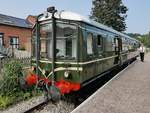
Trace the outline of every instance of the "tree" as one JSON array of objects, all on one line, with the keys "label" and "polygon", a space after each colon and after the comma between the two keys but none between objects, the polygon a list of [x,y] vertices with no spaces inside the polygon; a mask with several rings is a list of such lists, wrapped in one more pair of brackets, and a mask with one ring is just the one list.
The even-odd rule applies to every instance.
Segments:
[{"label": "tree", "polygon": [[126,27],[125,20],[127,16],[126,14],[127,10],[128,10],[126,6],[124,6],[121,0],[93,0],[93,6],[90,18],[96,21],[113,28],[118,31],[125,31],[126,29]]},{"label": "tree", "polygon": [[131,37],[136,39],[143,43],[145,46],[150,48],[150,31],[149,33],[143,34],[144,35],[137,33],[128,33],[127,35],[131,36]]}]

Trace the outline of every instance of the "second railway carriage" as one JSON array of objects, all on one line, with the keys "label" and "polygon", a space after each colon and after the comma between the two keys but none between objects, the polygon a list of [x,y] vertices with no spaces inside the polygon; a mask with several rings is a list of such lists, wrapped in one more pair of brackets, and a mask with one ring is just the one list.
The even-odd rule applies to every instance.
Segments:
[{"label": "second railway carriage", "polygon": [[[40,15],[37,20],[36,26],[33,31],[32,48],[32,77],[30,76],[27,77],[27,83],[31,84],[38,83],[33,80],[40,81],[42,79],[45,83],[49,85],[49,86],[53,84],[59,91],[62,94],[71,93],[69,92],[78,90],[99,76],[111,69],[124,63],[136,58],[138,55],[137,49],[139,46],[140,42],[126,35],[106,26],[88,19],[78,14],[72,12],[66,11],[54,12],[53,15],[50,11]],[[34,79],[33,75],[38,76],[38,79]]]}]

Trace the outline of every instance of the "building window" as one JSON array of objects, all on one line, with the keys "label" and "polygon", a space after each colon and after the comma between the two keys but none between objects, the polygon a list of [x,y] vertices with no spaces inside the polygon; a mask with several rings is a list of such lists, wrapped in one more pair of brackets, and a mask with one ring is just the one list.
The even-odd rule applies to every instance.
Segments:
[{"label": "building window", "polygon": [[9,39],[9,42],[10,46],[14,47],[12,48],[17,48],[18,50],[19,46],[19,39],[20,38],[11,36]]},{"label": "building window", "polygon": [[0,33],[0,46],[3,46],[3,38],[4,34],[2,33]]}]

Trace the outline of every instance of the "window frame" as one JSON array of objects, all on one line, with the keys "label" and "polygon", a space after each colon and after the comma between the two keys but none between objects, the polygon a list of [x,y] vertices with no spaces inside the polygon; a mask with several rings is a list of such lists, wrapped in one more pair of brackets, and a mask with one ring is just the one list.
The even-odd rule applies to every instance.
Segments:
[{"label": "window frame", "polygon": [[[85,36],[87,36],[86,41],[86,45],[87,49],[86,54],[87,52],[87,56],[93,56],[94,54],[94,47],[93,43],[94,39],[94,34],[91,32],[87,31],[87,35]],[[88,35],[91,35],[91,40],[92,40],[91,44],[92,50],[91,48],[92,52],[91,54],[89,53],[88,52],[88,37],[89,39]]]},{"label": "window frame", "polygon": [[[13,47],[15,49],[19,49],[19,36],[9,36],[9,46]],[[16,43],[12,42],[14,43],[11,43],[11,39],[17,39]]]},{"label": "window frame", "polygon": [[[99,56],[103,51],[103,46],[104,36],[101,34],[97,34],[96,37],[96,44]],[[98,44],[99,42],[98,43],[99,39],[100,37],[100,45]]]},{"label": "window frame", "polygon": [[[65,39],[66,42],[66,38],[63,39],[64,38],[61,39],[58,38],[57,34],[58,30],[57,27],[59,24],[73,26],[76,28],[76,34],[77,32],[76,36],[77,34],[76,41],[76,48],[77,50],[78,48],[78,24],[77,24],[74,22],[60,20],[56,20],[56,50],[57,48],[57,41],[64,40]],[[76,49],[75,54],[75,57],[68,57],[60,58],[60,57],[56,55],[56,61],[71,61],[69,60],[74,61],[76,61],[78,57],[78,52]],[[43,57],[41,57],[41,53],[40,53],[40,57],[43,59],[51,59],[48,55],[47,57],[48,51],[49,50],[47,45],[46,43],[46,50],[45,54],[47,54]],[[53,24],[51,23],[53,22],[49,21],[44,22],[46,21],[40,23],[40,27],[45,25],[48,24]],[[45,40],[47,38],[41,39],[41,36],[40,38],[40,47],[41,45],[41,40]],[[68,52],[65,52],[65,56],[67,53]],[[49,40],[51,40],[51,38],[49,39],[46,40]],[[48,41],[45,42],[48,43]],[[41,52],[41,50],[39,51]]]},{"label": "window frame", "polygon": [[[67,60],[77,60],[78,54],[77,50],[78,52],[78,31],[79,33],[78,29],[78,25],[77,24],[73,22],[72,24],[72,22],[62,21],[57,20],[56,23],[56,31],[57,33],[58,31],[58,27],[57,26],[59,25],[68,26],[66,25],[71,26],[72,26],[77,30],[74,32],[76,36],[76,38],[71,38],[72,37],[68,38],[64,38],[66,39],[61,38],[57,38],[59,37],[56,32],[56,48],[59,47],[57,45],[57,41],[64,40],[65,42],[65,48],[66,52],[65,50],[65,55],[68,55],[69,52],[66,50],[70,49],[70,48],[67,48],[70,46],[66,46],[70,43],[66,43],[70,41],[71,41],[71,45],[73,45],[72,40],[73,42],[73,39],[75,39],[76,44],[75,42],[76,49],[75,52],[75,57],[72,56],[67,58]],[[64,58],[59,58],[59,56],[56,56],[56,59],[59,60],[64,60]],[[65,29],[63,29],[63,31],[64,37],[68,37],[65,33]],[[74,47],[71,47],[71,54],[72,55],[73,55],[72,52],[72,48]]]},{"label": "window frame", "polygon": [[0,34],[2,37],[0,37],[1,38],[2,38],[2,44],[0,45],[4,46],[4,33],[0,33]]}]

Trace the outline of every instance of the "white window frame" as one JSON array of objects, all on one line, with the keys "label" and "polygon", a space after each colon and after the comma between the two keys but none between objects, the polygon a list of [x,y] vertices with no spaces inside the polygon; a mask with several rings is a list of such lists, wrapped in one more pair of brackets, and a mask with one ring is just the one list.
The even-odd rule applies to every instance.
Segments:
[{"label": "white window frame", "polygon": [[2,33],[0,33],[0,46],[4,46],[3,45],[4,34]]},{"label": "white window frame", "polygon": [[93,55],[94,51],[93,53],[93,34],[89,32],[87,34],[87,54],[89,55]]},{"label": "white window frame", "polygon": [[[19,47],[19,37],[14,36],[10,36],[9,39],[9,45],[14,48],[18,49]],[[13,41],[14,42],[11,42],[11,38]]]}]

